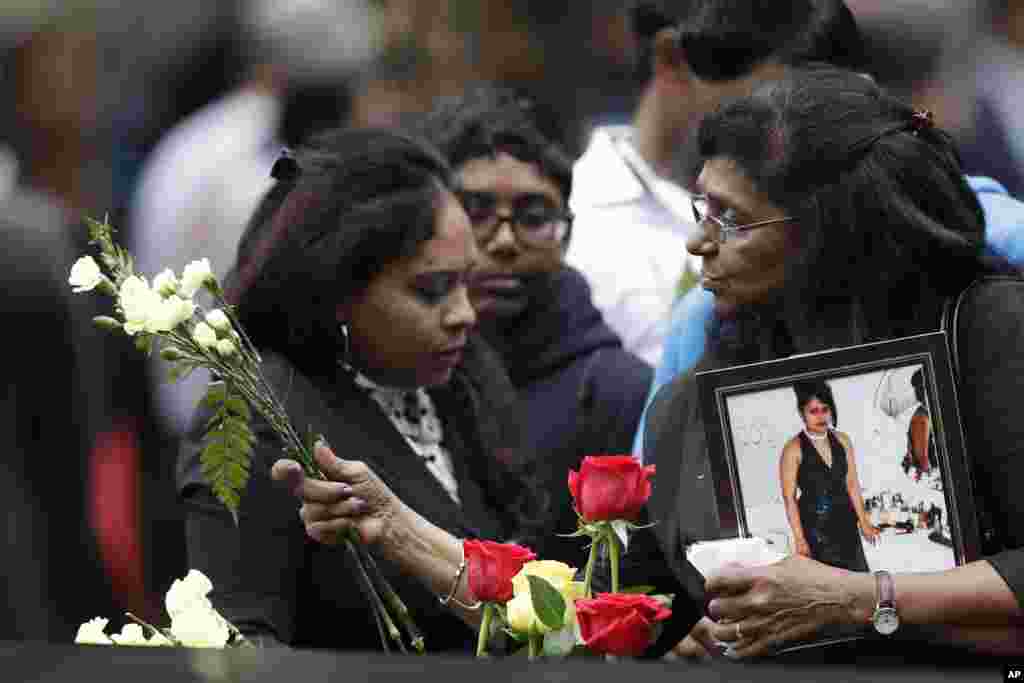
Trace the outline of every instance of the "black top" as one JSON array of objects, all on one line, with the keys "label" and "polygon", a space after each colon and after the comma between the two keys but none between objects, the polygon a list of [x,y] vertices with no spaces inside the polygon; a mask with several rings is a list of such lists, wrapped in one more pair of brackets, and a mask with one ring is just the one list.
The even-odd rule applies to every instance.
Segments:
[{"label": "black top", "polygon": [[[986,283],[972,289],[964,300],[959,318],[960,362],[959,405],[979,509],[986,508],[992,529],[987,559],[1002,577],[1024,607],[1024,507],[1017,502],[1024,479],[1024,422],[1019,415],[1019,384],[1024,372],[1024,282],[1004,279]],[[685,547],[696,540],[720,538],[718,511],[696,383],[688,372],[660,389],[650,407],[645,426],[645,459],[658,466],[658,477],[649,506],[651,516],[659,521],[655,531],[667,557],[685,565]],[[697,602],[704,601],[703,579],[692,567],[680,574],[680,582]],[[862,644],[841,657],[854,656],[864,648]],[[708,367],[706,357],[697,367]]]},{"label": "black top", "polygon": [[848,464],[845,448],[830,429],[827,434],[832,456],[832,464],[828,465],[803,431],[798,434],[802,457],[797,473],[797,484],[800,492],[798,506],[803,534],[810,547],[812,558],[829,565],[853,571],[867,571],[868,567],[858,529],[858,519],[847,489]]},{"label": "black top", "polygon": [[[190,565],[206,573],[214,584],[213,604],[246,634],[265,636],[302,648],[375,649],[380,647],[375,624],[343,548],[323,546],[308,539],[297,513],[298,500],[269,479],[270,467],[282,454],[275,435],[260,421],[254,426],[259,437],[237,529],[225,508],[216,501],[201,476],[197,446],[193,445],[183,453],[178,485],[187,507],[187,536]],[[325,435],[339,457],[363,460],[409,506],[430,521],[458,537],[506,538],[511,532],[509,518],[481,471],[499,469],[487,460],[489,451],[474,415],[463,400],[472,388],[457,376],[447,388],[430,391],[444,425],[444,444],[452,456],[461,504],[455,503],[373,400],[353,383],[350,375],[340,368],[334,376],[311,379],[302,375],[280,357],[265,357],[264,369],[299,430],[312,429]],[[472,647],[475,635],[414,578],[402,576],[393,565],[378,561],[426,636],[426,647],[433,652]],[[513,491],[516,481],[506,480],[506,487]]]},{"label": "black top", "polygon": [[577,520],[567,485],[568,469],[578,469],[585,455],[629,454],[653,375],[652,369],[643,360],[623,348],[620,337],[604,322],[601,312],[593,306],[590,287],[577,271],[567,266],[553,276],[533,282],[529,307],[515,319],[502,321],[500,326],[482,330],[487,341],[498,353],[519,396],[522,425],[521,439],[524,457],[533,459],[539,484],[550,496],[551,522],[536,550],[540,556],[583,568],[588,552],[582,539],[557,536],[575,531]]}]

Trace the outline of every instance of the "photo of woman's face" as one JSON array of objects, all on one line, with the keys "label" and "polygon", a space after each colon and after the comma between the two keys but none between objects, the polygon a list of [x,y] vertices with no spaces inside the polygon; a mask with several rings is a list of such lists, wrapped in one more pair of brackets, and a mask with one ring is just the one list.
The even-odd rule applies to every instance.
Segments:
[{"label": "photo of woman's face", "polygon": [[802,409],[802,417],[805,425],[809,430],[818,432],[823,431],[831,424],[831,410],[828,405],[816,398],[812,398]]},{"label": "photo of woman's face", "polygon": [[476,264],[477,250],[467,215],[454,195],[445,190],[439,202],[434,236],[422,244],[414,255],[391,262],[373,279],[365,290],[351,301],[338,307],[337,318],[349,325],[353,365],[375,381],[392,386],[432,386],[445,383],[460,360],[470,329],[475,325],[476,317],[469,299],[469,276]]}]

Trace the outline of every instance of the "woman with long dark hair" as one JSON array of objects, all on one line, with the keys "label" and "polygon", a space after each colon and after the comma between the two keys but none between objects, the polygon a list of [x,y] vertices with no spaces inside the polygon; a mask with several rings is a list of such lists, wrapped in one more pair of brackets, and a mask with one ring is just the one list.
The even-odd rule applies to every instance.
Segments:
[{"label": "woman with long dark hair", "polygon": [[[1024,481],[1024,428],[1015,399],[1024,362],[1018,343],[1024,330],[1018,278],[979,278],[1011,271],[984,248],[984,214],[963,173],[949,136],[934,126],[930,115],[888,95],[864,75],[824,67],[792,71],[703,120],[699,135],[702,168],[694,210],[702,228],[687,247],[703,259],[703,286],[715,294],[715,317],[698,371],[939,330],[947,304],[960,301],[950,335],[958,341],[959,399],[976,500],[988,513],[979,517],[986,557],[945,572],[887,574],[840,570],[799,555],[767,568],[727,571],[707,581],[690,575],[686,590],[697,600],[708,600],[714,638],[731,643],[739,657],[764,654],[835,624],[856,624],[906,638],[992,651],[1018,651],[1024,587],[1024,521],[1016,492]],[[662,388],[647,412],[644,457],[659,468],[650,508],[665,555],[678,558],[693,541],[720,537],[715,486],[711,476],[696,383],[688,373]]]},{"label": "woman with long dark hair", "polygon": [[[449,166],[430,145],[401,134],[371,130],[338,132],[322,137],[275,166],[276,185],[263,200],[241,242],[236,267],[226,282],[227,295],[263,357],[265,370],[298,430],[322,432],[340,452],[359,459],[402,501],[402,507],[433,532],[463,538],[528,539],[540,514],[502,420],[514,395],[499,365],[473,339],[476,315],[469,301],[469,278],[478,258],[471,224],[455,195]],[[271,483],[271,465],[281,456],[280,444],[266,425],[256,425],[258,440],[237,526],[204,481],[196,448],[184,454],[179,485],[186,507],[189,564],[209,574],[215,587],[212,602],[248,636],[303,647],[374,649],[378,642],[372,614],[342,553],[308,539],[289,491]],[[469,647],[475,635],[462,621],[475,622],[477,613],[439,604],[437,596],[446,594],[460,561],[459,546],[444,546],[436,560],[446,577],[434,581],[407,571],[394,556],[380,563],[428,639],[431,652]],[[404,548],[414,548],[431,534],[425,530]],[[347,501],[358,512],[372,503]]]}]

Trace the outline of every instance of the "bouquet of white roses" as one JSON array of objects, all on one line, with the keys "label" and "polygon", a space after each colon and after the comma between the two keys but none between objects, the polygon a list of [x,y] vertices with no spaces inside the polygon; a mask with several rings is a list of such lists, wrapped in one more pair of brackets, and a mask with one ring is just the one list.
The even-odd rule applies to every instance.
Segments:
[{"label": "bouquet of white roses", "polygon": [[160,628],[146,623],[129,614],[132,621],[123,626],[121,632],[108,635],[105,631],[109,619],[96,617],[80,625],[74,641],[78,644],[136,646],[174,646],[216,648],[245,645],[249,643],[235,626],[222,617],[213,607],[208,597],[213,587],[211,581],[200,571],[193,569],[182,579],[175,579],[165,597],[165,606],[171,622],[169,628]]},{"label": "bouquet of white roses", "polygon": [[[156,275],[150,284],[145,277],[135,272],[131,255],[113,241],[113,229],[108,223],[87,219],[91,243],[99,248],[99,262],[90,256],[80,257],[71,269],[69,281],[75,293],[98,291],[114,297],[114,315],[94,318],[99,326],[134,337],[137,348],[146,353],[156,353],[171,364],[170,379],[175,382],[198,368],[208,369],[214,377],[202,402],[213,412],[207,423],[201,458],[202,473],[218,498],[237,520],[242,494],[246,487],[256,438],[251,429],[251,408],[255,408],[281,439],[286,456],[301,463],[308,477],[323,478],[312,456],[317,435],[299,436],[261,370],[261,357],[228,304],[206,258],[187,264],[179,277],[168,268]],[[354,533],[344,542],[357,567],[357,577],[372,603],[383,646],[387,651],[389,639],[405,652],[405,641],[395,622],[401,623],[410,644],[418,651],[423,651],[423,639],[405,606]],[[210,293],[216,306],[206,311],[193,298],[202,290]]]}]

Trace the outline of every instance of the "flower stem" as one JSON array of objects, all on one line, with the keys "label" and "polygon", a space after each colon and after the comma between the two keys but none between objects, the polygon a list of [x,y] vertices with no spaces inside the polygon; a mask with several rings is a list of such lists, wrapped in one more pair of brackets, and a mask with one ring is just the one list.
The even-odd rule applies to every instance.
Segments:
[{"label": "flower stem", "polygon": [[369,574],[374,580],[388,608],[405,630],[414,649],[420,654],[425,653],[425,640],[415,623],[407,607],[376,563],[372,555],[360,541],[354,531],[350,531],[353,543],[360,555]]},{"label": "flower stem", "polygon": [[354,562],[363,584],[365,591],[373,609],[383,647],[385,652],[389,651],[388,642],[389,637],[397,642],[400,648],[404,651],[404,646],[401,640],[401,636],[390,617],[361,560],[358,550],[352,541],[346,537],[345,544],[346,548]]},{"label": "flower stem", "polygon": [[611,572],[611,593],[618,593],[620,584],[619,579],[619,566],[620,552],[619,541],[613,532],[609,532],[606,538],[609,546],[609,557]]},{"label": "flower stem", "polygon": [[486,656],[487,643],[489,639],[490,626],[493,607],[490,603],[483,604],[482,618],[479,629],[476,653],[476,658],[482,658]]},{"label": "flower stem", "polygon": [[594,569],[596,562],[601,541],[601,537],[594,537],[591,542],[589,555],[585,571],[584,596],[588,598],[592,597],[591,587]]},{"label": "flower stem", "polygon": [[543,640],[543,634],[534,633],[532,630],[528,637],[528,659],[532,661],[540,657],[542,652]]}]

